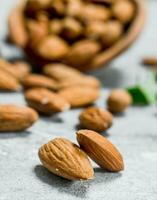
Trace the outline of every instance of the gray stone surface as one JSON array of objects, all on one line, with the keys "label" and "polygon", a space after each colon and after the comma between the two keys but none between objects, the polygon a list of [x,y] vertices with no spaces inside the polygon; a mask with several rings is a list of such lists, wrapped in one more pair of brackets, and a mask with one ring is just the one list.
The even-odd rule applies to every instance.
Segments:
[{"label": "gray stone surface", "polygon": [[[124,156],[125,166],[125,171],[121,173],[107,173],[100,169],[97,165],[93,163],[95,167],[95,180],[86,182],[73,182],[67,181],[55,176],[42,167],[37,155],[38,149],[42,144],[56,137],[67,137],[76,143],[75,134],[76,126],[78,122],[79,109],[66,112],[49,118],[43,117],[30,129],[22,133],[18,133],[0,134],[0,200],[53,200],[72,200],[76,199],[105,200],[157,200],[157,137],[157,110],[155,105],[146,107],[132,107],[123,115],[115,116],[113,126],[108,132],[109,139],[118,147]],[[144,55],[157,55],[157,19],[157,14],[156,9],[157,5],[157,1],[150,0],[147,2],[148,14],[148,18],[145,30],[137,42],[128,51],[113,62],[108,68],[93,73],[100,78],[104,86],[101,97],[95,104],[105,108],[104,99],[106,99],[110,88],[115,87],[123,87],[145,79],[147,72],[138,64]],[[16,50],[15,48],[5,44],[4,39],[7,31],[6,26],[6,18],[10,8],[18,1],[14,0],[1,0],[0,5],[0,50],[2,55],[7,58],[17,57],[21,55],[20,51]],[[0,103],[14,103],[23,105],[25,102],[21,94],[0,93]]]}]

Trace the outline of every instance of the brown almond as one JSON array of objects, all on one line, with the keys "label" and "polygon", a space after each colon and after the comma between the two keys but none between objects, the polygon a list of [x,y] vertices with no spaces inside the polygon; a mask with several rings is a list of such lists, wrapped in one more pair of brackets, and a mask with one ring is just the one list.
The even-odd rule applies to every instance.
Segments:
[{"label": "brown almond", "polygon": [[37,45],[36,50],[37,54],[45,59],[52,60],[57,60],[61,59],[68,53],[69,49],[67,42],[62,39],[61,38],[57,36],[50,35],[48,36],[47,36],[40,41],[39,45]]},{"label": "brown almond", "polygon": [[107,105],[110,112],[115,113],[123,112],[126,108],[130,106],[132,102],[132,98],[131,96],[127,91],[118,89],[117,90],[113,90],[109,95],[108,99],[107,100]]},{"label": "brown almond", "polygon": [[86,39],[85,40],[81,40],[75,43],[71,48],[65,59],[65,63],[69,64],[69,65],[77,67],[81,67],[91,62],[91,61],[96,54],[100,51],[101,47],[99,43],[95,41],[91,41]]},{"label": "brown almond", "polygon": [[16,91],[18,91],[21,87],[19,83],[16,78],[15,78],[11,75],[8,73],[0,69],[0,90]]},{"label": "brown almond", "polygon": [[70,108],[70,104],[62,97],[57,94],[50,91],[46,89],[42,88],[36,88],[28,90],[27,90],[25,94],[26,101],[27,101],[29,106],[33,108],[39,112],[46,114],[52,114],[56,112],[61,112],[69,109]]},{"label": "brown almond", "polygon": [[124,169],[124,165],[122,156],[119,152],[117,148],[107,139],[101,135],[96,132],[89,130],[79,130],[77,133],[77,140],[80,145],[81,149],[82,149],[87,153],[89,157],[93,160],[99,165],[106,170],[114,172],[116,172],[120,171]]},{"label": "brown almond", "polygon": [[64,81],[64,79],[58,83],[58,85],[59,89],[63,89],[69,87],[78,86],[82,86],[94,88],[99,88],[100,86],[100,81],[94,77],[90,76],[82,76],[84,75],[76,77],[75,76],[68,79],[65,79]]},{"label": "brown almond", "polygon": [[53,78],[58,81],[64,81],[65,79],[74,78],[77,76],[78,78],[78,76],[82,76],[82,73],[76,69],[73,68],[64,64],[59,63],[55,63],[53,64],[49,64],[45,66],[44,65],[43,71],[45,75],[46,73],[46,75],[51,77],[52,78]]},{"label": "brown almond", "polygon": [[31,72],[31,67],[27,62],[21,61],[16,61],[12,63],[13,65],[14,72],[16,72],[16,75],[15,75],[18,80],[21,80]]},{"label": "brown almond", "polygon": [[85,106],[89,105],[93,103],[98,99],[99,95],[99,90],[97,89],[88,87],[74,86],[75,87],[70,87],[62,90],[59,92],[59,96],[60,95],[63,97],[70,103],[71,107],[78,107]]},{"label": "brown almond", "polygon": [[70,180],[84,180],[93,179],[93,175],[94,175],[93,169],[87,156],[78,146],[66,139],[62,138],[57,138],[53,140],[44,145],[39,149],[39,153],[38,154],[40,159],[44,166],[45,167],[51,172],[57,175]]},{"label": "brown almond", "polygon": [[109,128],[111,127],[113,119],[112,114],[109,112],[100,108],[90,107],[92,108],[88,108],[82,111],[79,117],[80,122],[81,126],[87,129],[88,129],[100,132],[105,131]]},{"label": "brown almond", "polygon": [[142,64],[146,65],[155,66],[156,68],[157,64],[157,57],[145,57],[144,59],[143,57]]},{"label": "brown almond", "polygon": [[92,4],[88,3],[90,4],[86,4],[83,8],[81,13],[80,18],[87,21],[90,20],[88,21],[97,20],[101,20],[103,21],[109,19],[111,15],[110,10],[104,6],[100,5]]},{"label": "brown almond", "polygon": [[132,1],[127,0],[123,1],[125,0],[121,0],[119,1],[115,1],[112,7],[111,8],[113,16],[119,20],[120,22],[125,24],[130,22],[134,16],[135,11],[135,7]]},{"label": "brown almond", "polygon": [[11,40],[13,42],[19,46],[21,47],[25,47],[28,41],[28,37],[27,32],[25,28],[23,12],[23,9],[19,8],[18,9],[14,9],[9,17],[8,21],[9,31],[9,37]]},{"label": "brown almond", "polygon": [[7,105],[0,105],[0,132],[9,132],[18,131],[22,131],[32,126],[33,123],[37,121],[38,118],[38,114],[32,109],[28,107],[13,105],[14,104],[9,104]]},{"label": "brown almond", "polygon": [[56,81],[50,78],[43,75],[35,74],[30,74],[26,76],[25,76],[21,82],[22,84],[25,88],[40,87],[46,88],[54,90],[57,90],[57,85]]},{"label": "brown almond", "polygon": [[49,30],[50,34],[54,34],[59,35],[61,33],[62,29],[62,21],[58,19],[54,19],[50,21],[49,24]]},{"label": "brown almond", "polygon": [[74,0],[76,1],[72,0],[68,0],[68,2],[66,10],[66,15],[72,17],[76,17],[77,18],[81,16],[83,7],[83,2],[80,0]]}]

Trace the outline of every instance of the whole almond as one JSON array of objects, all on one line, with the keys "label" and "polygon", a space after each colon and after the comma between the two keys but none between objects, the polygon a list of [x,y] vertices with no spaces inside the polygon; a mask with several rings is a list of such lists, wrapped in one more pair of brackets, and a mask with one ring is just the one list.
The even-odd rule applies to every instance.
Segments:
[{"label": "whole almond", "polygon": [[64,64],[59,63],[55,63],[53,64],[49,64],[45,66],[44,65],[43,71],[45,75],[46,73],[46,75],[51,77],[52,78],[53,78],[58,81],[64,81],[65,79],[74,78],[77,76],[82,76],[82,73],[78,71],[78,70],[68,66]]},{"label": "whole almond", "polygon": [[33,108],[39,112],[46,114],[52,114],[56,112],[59,112],[67,110],[70,108],[70,104],[62,97],[57,94],[50,91],[46,89],[42,88],[35,88],[33,89],[27,90],[25,94],[26,101],[28,102],[29,106]]},{"label": "whole almond", "polygon": [[126,108],[130,106],[132,102],[132,98],[131,96],[127,91],[118,89],[117,90],[113,90],[109,95],[108,99],[107,100],[107,105],[110,112],[115,113],[123,112]]},{"label": "whole almond", "polygon": [[91,61],[96,54],[101,50],[101,47],[99,43],[95,41],[91,41],[87,39],[83,39],[85,40],[81,40],[75,43],[74,44],[69,51],[69,52],[65,58],[65,63],[66,63],[72,66],[79,67],[81,68],[82,66],[86,65],[91,62]]},{"label": "whole almond", "polygon": [[89,105],[93,103],[98,99],[99,95],[99,90],[94,88],[89,87],[73,86],[75,87],[70,87],[62,90],[59,92],[59,96],[60,95],[63,97],[70,103],[71,107],[79,107]]},{"label": "whole almond", "polygon": [[93,169],[87,156],[79,147],[68,140],[63,138],[57,138],[53,140],[44,145],[39,149],[39,153],[38,154],[41,161],[46,168],[51,172],[57,175],[70,180],[85,180],[92,179],[94,174]]},{"label": "whole almond", "polygon": [[8,73],[0,69],[0,90],[16,91],[18,91],[21,87],[18,81],[18,80]]},{"label": "whole almond", "polygon": [[135,6],[134,6],[132,1],[126,0],[118,0],[120,1],[115,1],[112,7],[111,8],[113,16],[119,20],[120,22],[125,24],[131,21],[134,16],[135,8]]},{"label": "whole almond", "polygon": [[100,81],[94,77],[90,76],[85,76],[81,75],[83,76],[71,77],[71,78],[60,81],[58,84],[59,89],[68,88],[66,87],[81,86],[96,88],[99,88],[100,86]]},{"label": "whole almond", "polygon": [[39,45],[37,45],[36,50],[36,52],[37,54],[45,59],[52,60],[58,60],[62,58],[68,53],[69,49],[68,44],[64,40],[57,36],[49,35],[51,36],[47,36],[40,41]]},{"label": "whole almond", "polygon": [[34,74],[30,74],[26,76],[25,76],[21,82],[24,87],[25,88],[40,87],[46,88],[54,90],[57,90],[57,85],[56,81],[50,78],[43,75]]},{"label": "whole almond", "polygon": [[156,68],[157,64],[157,57],[145,57],[144,59],[143,57],[142,64],[146,65],[155,66]]},{"label": "whole almond", "polygon": [[9,37],[11,40],[13,42],[19,46],[21,47],[25,47],[27,43],[28,39],[27,31],[26,31],[24,22],[23,9],[21,8],[16,9],[16,7],[12,12],[10,16],[9,17],[8,21],[9,31]]},{"label": "whole almond", "polygon": [[117,148],[107,139],[101,135],[96,132],[89,130],[79,130],[77,133],[77,140],[80,145],[81,149],[83,149],[88,155],[91,159],[92,159],[99,165],[106,170],[114,172],[116,172],[120,171],[124,169],[124,166],[123,159]]},{"label": "whole almond", "polygon": [[38,114],[32,109],[28,107],[13,105],[14,104],[9,104],[7,105],[0,105],[0,132],[7,132],[18,131],[22,131],[30,127],[33,123],[37,121],[38,117]]},{"label": "whole almond", "polygon": [[111,127],[113,119],[112,115],[111,113],[100,108],[90,107],[92,108],[88,108],[82,111],[79,117],[80,123],[82,127],[92,130],[100,132],[104,131]]}]

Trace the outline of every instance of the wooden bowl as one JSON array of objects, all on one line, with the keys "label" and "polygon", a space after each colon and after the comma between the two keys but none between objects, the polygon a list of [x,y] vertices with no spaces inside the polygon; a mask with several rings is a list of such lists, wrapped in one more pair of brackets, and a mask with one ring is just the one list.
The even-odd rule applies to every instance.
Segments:
[{"label": "wooden bowl", "polygon": [[[136,15],[130,25],[127,31],[121,39],[120,39],[113,45],[109,48],[104,51],[101,52],[94,57],[91,63],[86,66],[79,67],[78,69],[82,71],[86,71],[99,68],[104,66],[115,58],[128,48],[135,40],[139,34],[141,32],[144,25],[145,19],[145,6],[143,0],[132,0],[134,3],[136,7]],[[44,60],[40,57],[34,54],[28,46],[26,45],[28,37],[24,26],[23,25],[23,6],[17,6],[11,13],[9,17],[9,34],[12,41],[18,46],[22,48],[25,52],[29,60],[36,66],[40,67],[50,62],[51,61]],[[98,0],[102,2],[104,1],[102,0]]]}]

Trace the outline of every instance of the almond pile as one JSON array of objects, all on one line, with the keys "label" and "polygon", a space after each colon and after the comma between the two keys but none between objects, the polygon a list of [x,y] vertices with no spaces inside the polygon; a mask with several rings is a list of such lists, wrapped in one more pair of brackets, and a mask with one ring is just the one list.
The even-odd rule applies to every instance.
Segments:
[{"label": "almond pile", "polygon": [[[99,80],[92,76],[88,76],[73,68],[64,64],[57,63],[49,64],[43,67],[43,73],[41,74],[31,73],[31,68],[26,62],[19,61],[12,63],[2,59],[0,59],[0,90],[12,91],[13,92],[19,90],[23,91],[25,99],[29,107],[25,106],[26,107],[12,104],[0,105],[0,132],[12,132],[23,131],[33,125],[38,119],[38,114],[52,115],[58,112],[62,112],[72,108],[84,107],[92,104],[100,97],[100,84]],[[94,171],[89,159],[88,156],[105,170],[113,172],[118,172],[124,169],[123,158],[115,146],[108,140],[97,132],[107,131],[113,125],[113,116],[111,113],[123,112],[132,102],[131,96],[125,90],[113,90],[109,95],[107,102],[108,110],[97,107],[89,107],[84,109],[80,114],[79,118],[81,127],[86,129],[77,131],[77,140],[80,146],[80,147],[65,138],[57,138],[42,146],[39,150],[39,157],[44,166],[53,173],[64,178],[71,180],[86,180],[94,178]]]},{"label": "almond pile", "polygon": [[105,0],[103,1],[91,0],[26,0],[17,13],[16,11],[9,19],[9,30],[11,40],[24,49],[27,54],[28,54],[37,61],[44,62],[60,62],[82,69],[88,65],[90,65],[96,56],[100,53],[108,49],[112,46],[127,33],[127,31],[134,18],[134,14],[136,10],[134,3],[130,0],[121,0],[115,1]]}]

